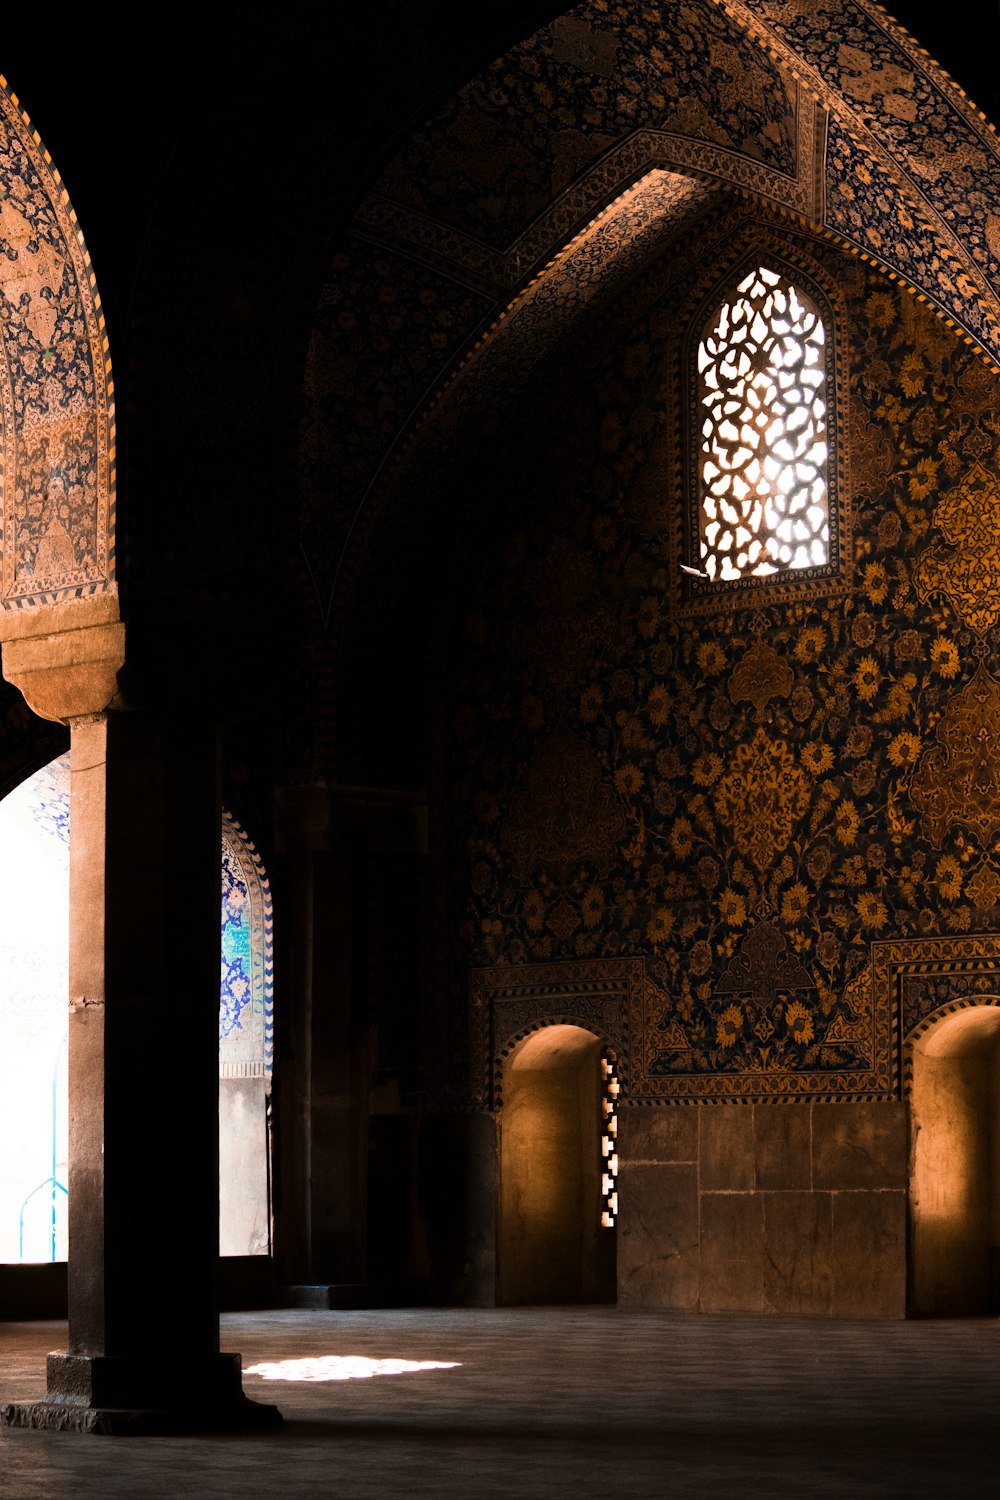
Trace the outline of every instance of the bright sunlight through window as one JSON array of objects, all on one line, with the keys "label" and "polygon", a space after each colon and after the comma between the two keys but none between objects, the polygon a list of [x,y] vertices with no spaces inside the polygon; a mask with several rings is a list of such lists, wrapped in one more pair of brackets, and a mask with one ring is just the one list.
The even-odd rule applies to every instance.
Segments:
[{"label": "bright sunlight through window", "polygon": [[829,557],[828,465],[826,386],[826,333],[816,307],[805,293],[780,274],[761,266],[746,276],[711,318],[698,347],[700,435],[701,518],[700,567],[710,580],[723,582],[825,565]]}]

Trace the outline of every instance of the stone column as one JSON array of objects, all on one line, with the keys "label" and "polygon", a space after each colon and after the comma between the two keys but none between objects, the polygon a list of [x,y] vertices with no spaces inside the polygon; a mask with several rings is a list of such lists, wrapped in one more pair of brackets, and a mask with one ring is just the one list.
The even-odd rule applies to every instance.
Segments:
[{"label": "stone column", "polygon": [[46,1399],[3,1409],[6,1424],[105,1432],[183,1431],[280,1421],[276,1408],[251,1403],[242,1394],[239,1355],[219,1353],[216,1283],[218,1257],[218,1024],[220,809],[216,727],[167,714],[110,708],[123,655],[123,631],[104,601],[73,601],[93,608],[55,616],[61,629],[4,642],[4,672],[38,712],[71,725],[71,891],[69,1061],[69,1350],[48,1356]]}]

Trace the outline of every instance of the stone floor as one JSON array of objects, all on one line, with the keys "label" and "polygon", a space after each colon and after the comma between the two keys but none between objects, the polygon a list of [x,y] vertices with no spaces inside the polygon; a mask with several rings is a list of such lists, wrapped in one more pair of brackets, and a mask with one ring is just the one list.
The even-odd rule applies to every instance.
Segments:
[{"label": "stone floor", "polygon": [[[45,1497],[273,1497],[453,1497],[533,1496],[732,1497],[999,1496],[1000,1492],[1000,1323],[996,1320],[896,1323],[645,1314],[596,1308],[486,1311],[270,1312],[224,1317],[223,1349],[242,1349],[245,1367],[310,1358],[312,1374],[345,1373],[329,1357],[429,1362],[454,1366],[362,1378],[288,1381],[245,1375],[247,1393],[279,1403],[285,1426],[240,1437],[115,1438],[0,1430],[0,1495],[5,1500]],[[40,1395],[45,1351],[65,1346],[64,1324],[0,1324],[0,1403]]]}]

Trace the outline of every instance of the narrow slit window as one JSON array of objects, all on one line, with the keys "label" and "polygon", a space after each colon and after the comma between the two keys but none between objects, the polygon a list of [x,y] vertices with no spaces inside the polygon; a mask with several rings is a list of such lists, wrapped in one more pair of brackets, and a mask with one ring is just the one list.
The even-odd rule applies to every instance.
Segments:
[{"label": "narrow slit window", "polygon": [[601,1057],[601,1228],[614,1228],[618,1214],[618,1191],[617,1108],[620,1085],[617,1067],[612,1058]]},{"label": "narrow slit window", "polygon": [[700,571],[715,583],[826,566],[830,557],[827,332],[814,301],[782,274],[761,266],[746,275],[706,322],[698,347],[697,441],[700,488]]}]

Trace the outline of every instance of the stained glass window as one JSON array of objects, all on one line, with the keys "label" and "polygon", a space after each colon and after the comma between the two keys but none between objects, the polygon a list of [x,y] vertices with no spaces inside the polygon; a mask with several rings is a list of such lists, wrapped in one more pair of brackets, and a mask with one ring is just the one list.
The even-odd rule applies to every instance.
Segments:
[{"label": "stained glass window", "polygon": [[827,332],[817,306],[805,291],[779,272],[760,266],[746,274],[706,322],[697,350],[700,507],[700,570],[711,581],[722,582],[822,566],[829,561],[830,548],[827,404]]}]

